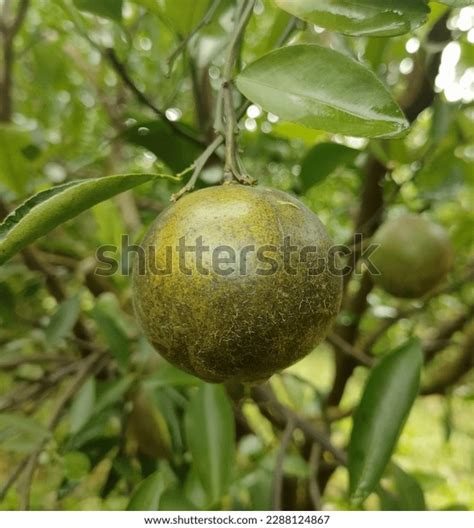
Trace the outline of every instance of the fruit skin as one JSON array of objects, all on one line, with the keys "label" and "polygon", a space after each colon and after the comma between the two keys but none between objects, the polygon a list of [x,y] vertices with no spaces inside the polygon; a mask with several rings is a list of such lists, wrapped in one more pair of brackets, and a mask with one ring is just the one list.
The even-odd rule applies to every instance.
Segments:
[{"label": "fruit skin", "polygon": [[[159,353],[173,364],[207,381],[220,382],[228,380],[254,382],[266,379],[276,372],[289,366],[309,353],[327,334],[339,310],[342,292],[342,277],[325,268],[321,273],[309,275],[308,268],[315,268],[319,258],[326,258],[332,243],[324,227],[315,214],[293,197],[283,192],[261,187],[250,187],[237,184],[224,184],[188,194],[160,214],[149,230],[142,244],[143,249],[155,244],[155,255],[146,250],[146,273],[140,275],[137,262],[134,267],[133,286],[135,312],[148,338]],[[172,274],[160,276],[149,272],[149,262],[154,262],[163,270],[166,266],[165,246],[176,247],[181,236],[186,236],[186,245],[194,244],[196,238],[202,236],[203,244],[212,248],[222,245],[231,246],[238,253],[245,246],[252,244],[257,248],[270,244],[281,246],[285,236],[291,237],[291,244],[297,247],[314,246],[314,253],[309,253],[305,261],[301,262],[299,252],[292,253],[291,261],[296,274],[287,273],[283,268],[283,256],[280,252],[271,254],[278,264],[278,271],[272,275],[256,274],[257,269],[270,269],[258,260],[255,252],[246,255],[247,274],[240,274],[237,264],[235,273],[223,276],[211,268],[209,275],[197,274],[195,254],[187,253],[186,267],[192,268],[192,275],[181,274],[174,262]],[[211,254],[204,254],[203,265],[210,267]]]},{"label": "fruit skin", "polygon": [[406,214],[396,219],[386,222],[375,235],[373,243],[380,246],[374,253],[370,260],[379,269],[380,275],[373,275],[374,281],[384,290],[394,296],[404,298],[417,298],[421,297],[437,286],[446,276],[453,264],[453,254],[449,236],[445,229],[421,216]]}]

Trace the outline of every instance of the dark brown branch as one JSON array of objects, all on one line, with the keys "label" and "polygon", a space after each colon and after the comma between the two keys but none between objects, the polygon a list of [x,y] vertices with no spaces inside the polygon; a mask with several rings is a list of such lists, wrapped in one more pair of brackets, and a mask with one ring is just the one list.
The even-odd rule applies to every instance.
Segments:
[{"label": "dark brown branch", "polygon": [[451,38],[451,32],[447,26],[447,22],[451,14],[449,9],[436,23],[431,30],[428,37],[429,46],[437,48],[435,52],[426,56],[424,52],[420,51],[415,57],[416,64],[411,77],[408,80],[409,86],[400,102],[409,121],[414,121],[422,111],[431,106],[435,98],[434,84],[434,80],[438,72],[442,50],[444,45],[448,44]]}]

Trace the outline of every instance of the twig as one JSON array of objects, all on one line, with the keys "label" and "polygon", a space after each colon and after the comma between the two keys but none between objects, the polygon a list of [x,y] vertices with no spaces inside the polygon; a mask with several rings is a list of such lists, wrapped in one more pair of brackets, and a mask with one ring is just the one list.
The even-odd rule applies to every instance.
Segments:
[{"label": "twig", "polygon": [[0,360],[0,370],[12,370],[24,364],[49,363],[66,363],[70,361],[70,358],[63,356],[31,355],[33,356],[25,356],[7,359],[5,360]]},{"label": "twig", "polygon": [[332,454],[335,460],[342,465],[347,465],[347,457],[344,451],[334,446],[326,433],[318,429],[306,420],[298,415],[297,413],[280,403],[269,388],[264,386],[253,387],[251,391],[252,397],[259,407],[272,422],[280,428],[284,428],[289,421],[293,421],[296,428],[300,429],[307,438],[314,442],[320,444],[322,448]]},{"label": "twig", "polygon": [[423,350],[425,357],[425,361],[429,362],[435,357],[437,353],[444,349],[451,344],[451,337],[457,332],[463,329],[468,322],[470,321],[474,314],[474,305],[468,307],[465,311],[456,317],[447,321],[447,322],[439,327],[438,331],[434,337],[423,345]]},{"label": "twig", "polygon": [[212,156],[215,151],[223,142],[223,136],[217,136],[213,141],[205,150],[195,162],[195,167],[193,173],[191,177],[185,185],[176,193],[171,197],[171,201],[175,202],[182,196],[186,193],[192,191],[194,188],[198,178],[210,157]]},{"label": "twig", "polygon": [[466,335],[459,354],[454,360],[447,365],[444,365],[442,370],[437,376],[425,383],[420,393],[424,395],[437,394],[444,394],[448,388],[454,385],[466,375],[474,365],[474,325],[467,329]]},{"label": "twig", "polygon": [[[193,190],[201,172],[205,165],[205,163],[201,164],[198,163],[200,158],[199,157],[195,164],[195,169],[188,183],[177,193],[171,197],[172,201],[176,201],[186,193]],[[207,160],[224,142],[222,131],[216,130],[219,134],[212,142],[201,156]],[[296,19],[292,18],[279,39],[278,40],[276,46],[278,47],[284,44],[296,27]],[[249,100],[245,100],[237,111],[236,120],[238,122],[245,115],[246,111],[250,104]],[[219,106],[221,99],[219,95],[217,103]],[[199,164],[200,166],[198,171]]]},{"label": "twig", "polygon": [[76,371],[81,362],[76,362],[68,364],[43,377],[40,381],[32,384],[24,384],[13,390],[0,399],[0,411],[9,410],[15,408],[29,400],[34,400],[36,404],[42,396],[72,373]]},{"label": "twig", "polygon": [[402,319],[404,319],[424,310],[428,305],[432,301],[441,295],[449,294],[455,292],[474,277],[474,268],[471,262],[468,266],[467,271],[463,274],[461,278],[451,283],[441,287],[427,294],[418,305],[404,309],[399,309],[396,315],[390,318],[383,320],[380,324],[361,344],[361,348],[367,355],[371,350],[376,343],[387,331],[391,327]]},{"label": "twig", "polygon": [[202,141],[186,130],[167,118],[165,113],[152,102],[137,86],[130,76],[124,64],[118,58],[113,48],[109,48],[104,50],[103,51],[103,55],[108,61],[125,84],[135,96],[138,101],[149,108],[159,117],[176,133],[186,138],[199,146],[203,145]]},{"label": "twig", "polygon": [[318,480],[318,476],[321,453],[321,447],[317,444],[313,444],[310,455],[309,462],[310,477],[309,478],[309,490],[312,503],[315,511],[322,511],[321,498],[321,494],[319,485]]},{"label": "twig", "polygon": [[[106,353],[99,353],[88,357],[83,363],[82,367],[63,394],[56,403],[55,408],[47,424],[48,429],[52,432],[57,426],[66,407],[74,396],[79,390],[88,377],[93,373],[102,369],[104,360],[108,359]],[[29,505],[30,491],[33,478],[39,456],[47,440],[43,440],[37,450],[28,457],[24,470],[24,474],[20,488],[20,510],[29,510]]]},{"label": "twig", "polygon": [[26,466],[28,462],[28,458],[24,458],[21,462],[17,464],[17,465],[11,474],[0,489],[0,502],[2,502],[9,490],[14,484],[20,476]]},{"label": "twig", "polygon": [[364,352],[346,342],[343,338],[338,335],[333,333],[325,339],[336,348],[341,351],[345,354],[355,359],[362,364],[370,367],[374,365],[374,360]]},{"label": "twig", "polygon": [[272,510],[278,511],[282,511],[282,496],[284,473],[284,461],[287,450],[291,441],[295,426],[293,419],[288,420],[288,421],[281,438],[276,457],[272,490]]},{"label": "twig", "polygon": [[167,60],[168,71],[166,75],[170,74],[175,62],[177,58],[185,49],[193,37],[204,27],[210,23],[221,1],[222,0],[214,0],[202,19],[195,27],[180,43],[177,47],[170,55]]}]

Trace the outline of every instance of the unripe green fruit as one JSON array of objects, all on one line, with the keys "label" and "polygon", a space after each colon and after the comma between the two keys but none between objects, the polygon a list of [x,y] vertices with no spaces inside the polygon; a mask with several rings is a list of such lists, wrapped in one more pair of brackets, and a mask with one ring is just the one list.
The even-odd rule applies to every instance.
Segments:
[{"label": "unripe green fruit", "polygon": [[440,226],[431,222],[420,216],[408,214],[385,223],[375,235],[373,243],[380,246],[371,257],[372,262],[378,269],[381,275],[374,275],[374,281],[387,292],[395,296],[403,298],[417,298],[423,296],[438,285],[444,279],[451,268],[453,261],[452,247],[447,232]]},{"label": "unripe green fruit", "polygon": [[[307,355],[326,335],[340,307],[342,285],[341,276],[324,266],[321,270],[321,259],[327,259],[332,243],[324,227],[315,214],[293,197],[281,191],[229,183],[188,194],[161,214],[149,230],[142,244],[146,254],[146,270],[135,263],[133,285],[135,312],[146,334],[158,352],[173,364],[207,381],[218,382],[229,380],[250,382],[263,380]],[[167,269],[167,248],[176,249],[183,236],[186,246],[194,246],[198,237],[209,250],[203,254],[201,264],[194,252],[187,253],[185,263],[188,274],[179,269],[177,253],[173,251],[172,273],[157,275],[156,270]],[[295,249],[287,259],[281,250],[272,252],[270,247],[281,248],[286,237]],[[235,252],[234,259],[225,251],[219,254],[225,258],[217,263],[213,260],[217,247],[226,245]],[[301,249],[311,246],[313,250],[302,254]],[[274,258],[273,265],[261,257]],[[153,264],[157,267],[154,274],[150,269]],[[254,252],[243,249],[254,246]]]}]

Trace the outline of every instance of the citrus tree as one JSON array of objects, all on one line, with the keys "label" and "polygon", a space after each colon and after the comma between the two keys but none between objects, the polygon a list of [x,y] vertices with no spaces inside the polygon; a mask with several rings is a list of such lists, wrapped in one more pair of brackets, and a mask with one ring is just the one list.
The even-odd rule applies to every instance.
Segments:
[{"label": "citrus tree", "polygon": [[[474,329],[472,279],[473,73],[474,9],[468,0],[357,0],[55,0],[0,0],[0,217],[0,476],[0,504],[3,509],[259,510],[383,509],[390,510],[467,509],[474,507],[471,493]],[[146,240],[176,246],[181,232],[207,235],[214,243],[283,243],[286,234],[314,247],[316,256],[332,255],[334,269],[303,280],[309,261],[299,258],[294,272],[231,279],[215,270],[190,279],[180,268],[165,289],[160,279],[140,272],[141,240],[151,224]]]}]

